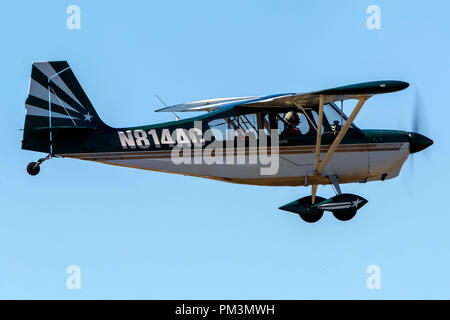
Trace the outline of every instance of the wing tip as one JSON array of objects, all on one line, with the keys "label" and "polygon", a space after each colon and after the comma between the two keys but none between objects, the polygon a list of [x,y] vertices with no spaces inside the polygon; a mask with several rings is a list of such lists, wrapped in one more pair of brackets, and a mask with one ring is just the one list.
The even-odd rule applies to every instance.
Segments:
[{"label": "wing tip", "polygon": [[403,90],[409,87],[409,83],[403,81],[395,80],[383,80],[379,81],[374,81],[354,84],[313,92],[317,95],[323,94],[324,95],[349,95],[358,94],[356,95],[365,94],[371,95],[378,94],[389,93],[398,91]]}]

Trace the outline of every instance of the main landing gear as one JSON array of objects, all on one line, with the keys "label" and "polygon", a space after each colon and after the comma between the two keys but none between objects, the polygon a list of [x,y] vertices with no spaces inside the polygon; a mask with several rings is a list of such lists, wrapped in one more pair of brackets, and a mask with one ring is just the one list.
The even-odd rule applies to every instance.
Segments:
[{"label": "main landing gear", "polygon": [[[318,221],[322,218],[324,210],[322,210],[318,208],[311,205],[312,198],[311,196],[307,196],[298,200],[299,204],[305,208],[305,210],[300,210],[298,213],[301,218],[305,221],[309,223],[313,223]],[[327,199],[320,197],[316,196],[316,200],[320,202],[324,201]]]},{"label": "main landing gear", "polygon": [[347,209],[339,210],[332,211],[333,214],[335,218],[341,221],[348,221],[352,219],[356,214],[357,213],[357,209],[355,208],[351,208]]},{"label": "main landing gear", "polygon": [[37,175],[40,171],[40,164],[47,160],[51,159],[53,157],[49,154],[47,157],[39,159],[37,162],[31,162],[28,164],[26,169],[29,175],[33,176]]},{"label": "main landing gear", "polygon": [[[360,196],[352,194],[343,194],[339,185],[338,178],[334,175],[327,176],[336,192],[336,196],[327,199],[317,196],[316,195],[314,203],[312,203],[312,196],[307,196],[289,203],[279,208],[279,209],[298,214],[305,222],[312,223],[319,221],[323,215],[324,210],[332,213],[337,220],[344,221],[349,221],[354,217],[359,209],[365,205],[368,201]],[[313,194],[318,189],[314,189]]]},{"label": "main landing gear", "polygon": [[328,199],[316,196],[314,205],[312,202],[312,197],[309,196],[296,200],[281,207],[279,209],[295,213],[299,215],[305,222],[312,223],[319,221],[323,215],[324,210],[332,213],[337,220],[345,221],[351,220],[356,214],[358,210],[368,202],[367,200],[360,196],[352,194],[342,194],[342,193]]},{"label": "main landing gear", "polygon": [[[328,199],[316,196],[313,204],[312,200],[312,196],[307,196],[289,203],[279,208],[279,209],[298,214],[305,222],[312,223],[319,221],[323,215],[324,210],[332,213],[337,220],[344,221],[349,221],[355,216],[358,210],[368,202],[367,200],[360,196],[352,194],[343,194],[339,185],[338,178],[334,175],[329,175],[328,178],[336,193],[336,196]],[[317,184],[313,188],[312,194],[316,194],[317,188]]]}]

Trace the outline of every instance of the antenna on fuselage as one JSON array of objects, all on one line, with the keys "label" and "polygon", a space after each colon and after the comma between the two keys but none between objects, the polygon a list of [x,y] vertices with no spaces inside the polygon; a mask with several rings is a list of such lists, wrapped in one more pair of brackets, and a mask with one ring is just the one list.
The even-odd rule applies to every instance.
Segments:
[{"label": "antenna on fuselage", "polygon": [[[156,98],[168,108],[169,106],[156,94],[155,93]],[[176,118],[177,121],[180,120],[180,117],[174,112],[170,110],[171,114],[172,112]]]}]

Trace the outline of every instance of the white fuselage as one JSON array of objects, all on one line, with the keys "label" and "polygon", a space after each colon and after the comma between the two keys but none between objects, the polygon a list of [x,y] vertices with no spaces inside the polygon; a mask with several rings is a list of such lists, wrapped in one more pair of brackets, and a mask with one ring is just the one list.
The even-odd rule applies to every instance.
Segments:
[{"label": "white fuselage", "polygon": [[[280,146],[278,169],[274,175],[261,175],[261,168],[268,166],[260,163],[249,164],[248,153],[250,149],[246,148],[237,150],[246,154],[244,164],[237,164],[236,158],[227,164],[225,157],[222,163],[206,164],[210,162],[201,152],[194,155],[190,164],[183,163],[178,164],[173,161],[171,150],[111,152],[103,153],[65,154],[61,156],[93,161],[114,165],[200,177],[234,183],[257,185],[280,186],[293,186],[319,184],[331,184],[327,176],[335,175],[340,183],[362,182],[389,179],[397,177],[403,164],[409,156],[409,142],[395,142],[391,143],[348,144],[340,145],[328,163],[320,176],[314,175],[315,146]],[[321,158],[329,147],[325,144],[321,148]],[[216,155],[221,154],[221,150],[216,150]]]}]

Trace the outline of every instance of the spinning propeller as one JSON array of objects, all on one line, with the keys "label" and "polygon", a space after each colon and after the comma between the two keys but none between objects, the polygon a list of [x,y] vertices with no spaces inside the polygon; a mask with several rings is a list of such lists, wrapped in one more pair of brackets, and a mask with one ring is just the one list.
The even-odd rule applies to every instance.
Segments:
[{"label": "spinning propeller", "polygon": [[426,120],[424,104],[420,94],[416,88],[416,92],[413,107],[412,127],[412,131],[408,133],[410,144],[411,164],[411,168],[413,168],[414,157],[414,153],[420,152],[433,144],[432,140],[417,132],[425,130],[426,124]]}]

